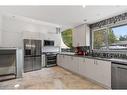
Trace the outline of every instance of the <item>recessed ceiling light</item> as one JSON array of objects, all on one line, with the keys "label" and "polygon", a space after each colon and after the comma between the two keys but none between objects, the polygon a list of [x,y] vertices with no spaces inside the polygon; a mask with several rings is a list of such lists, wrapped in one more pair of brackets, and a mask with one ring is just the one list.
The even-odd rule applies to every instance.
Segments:
[{"label": "recessed ceiling light", "polygon": [[86,19],[82,20],[85,22],[88,20]]},{"label": "recessed ceiling light", "polygon": [[84,8],[87,6],[84,4],[81,6]]}]

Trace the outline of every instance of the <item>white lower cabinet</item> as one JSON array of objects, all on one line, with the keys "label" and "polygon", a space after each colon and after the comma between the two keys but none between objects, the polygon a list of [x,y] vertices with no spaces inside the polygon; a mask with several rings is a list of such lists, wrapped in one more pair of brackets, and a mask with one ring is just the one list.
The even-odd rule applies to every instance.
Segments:
[{"label": "white lower cabinet", "polygon": [[94,72],[95,70],[95,74],[94,79],[99,82],[106,85],[106,86],[111,87],[111,62],[109,61],[98,60],[94,60],[95,62],[94,61],[95,67],[93,68],[95,68]]},{"label": "white lower cabinet", "polygon": [[63,63],[64,61],[63,56],[65,55],[57,55],[57,65],[63,67]]},{"label": "white lower cabinet", "polygon": [[65,61],[64,56],[66,55],[60,55],[60,65],[61,67],[65,67],[65,63],[64,65]]},{"label": "white lower cabinet", "polygon": [[110,88],[111,88],[111,62],[110,61],[106,61],[94,59],[85,58],[83,59],[82,58],[79,60],[82,60],[80,63],[79,67],[79,71],[80,75],[84,76],[85,77],[89,78],[98,82],[105,85],[106,86]]},{"label": "white lower cabinet", "polygon": [[70,57],[72,56],[66,56],[65,54],[64,59],[64,65],[63,63],[64,67],[64,68],[69,69],[70,67]]},{"label": "white lower cabinet", "polygon": [[57,58],[57,64],[62,67],[76,73],[81,75],[82,76],[86,77],[102,84],[109,88],[111,88],[111,63],[110,61],[106,61],[89,58],[79,57],[74,56],[62,55],[58,55]]},{"label": "white lower cabinet", "polygon": [[94,63],[94,59],[85,58],[85,70],[86,68],[85,72],[85,76],[89,78],[94,79],[95,74],[96,76],[95,72],[95,70],[94,66],[95,68]]},{"label": "white lower cabinet", "polygon": [[79,73],[79,57],[76,57],[72,56],[71,60],[72,64],[71,62],[72,66],[71,70],[76,73]]},{"label": "white lower cabinet", "polygon": [[79,57],[79,74],[83,76],[86,76],[86,65],[85,58]]}]

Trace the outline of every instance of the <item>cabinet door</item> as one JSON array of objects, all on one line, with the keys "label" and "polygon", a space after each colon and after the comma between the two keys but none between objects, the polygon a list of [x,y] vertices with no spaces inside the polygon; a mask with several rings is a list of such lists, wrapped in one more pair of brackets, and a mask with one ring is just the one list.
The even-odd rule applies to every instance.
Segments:
[{"label": "cabinet door", "polygon": [[58,55],[57,59],[57,63],[58,65],[63,67],[69,70],[71,70],[71,65],[72,61],[71,63],[72,58],[71,57],[73,56],[63,55]]},{"label": "cabinet door", "polygon": [[12,33],[8,32],[4,31],[3,33],[2,31],[2,47],[22,47],[23,43],[22,44],[21,33],[17,32],[10,32]]},{"label": "cabinet door", "polygon": [[74,72],[74,65],[73,67],[74,63],[73,64],[74,60],[74,57],[73,56],[69,56],[69,61],[68,59],[69,67],[68,66],[69,70]]},{"label": "cabinet door", "polygon": [[63,61],[63,55],[57,55],[57,65],[63,67],[63,63],[64,59]]},{"label": "cabinet door", "polygon": [[73,45],[74,47],[81,46],[89,46],[90,44],[89,45],[90,41],[90,30],[87,24],[83,24],[83,25],[78,26],[73,29],[73,37],[72,35],[73,39]]},{"label": "cabinet door", "polygon": [[79,31],[77,29],[73,29],[72,36],[72,40],[73,42],[72,43],[74,47],[77,47],[79,45],[78,40],[78,35],[77,37],[78,33],[77,31]]},{"label": "cabinet door", "polygon": [[61,38],[60,34],[54,34],[53,39],[55,43],[54,46],[60,46],[61,44]]},{"label": "cabinet door", "polygon": [[86,39],[85,41],[86,37],[85,32],[86,32],[85,29],[85,25],[80,26],[77,28],[79,28],[77,32],[78,32],[77,37],[78,35],[78,40],[79,46],[85,46],[86,44]]},{"label": "cabinet door", "polygon": [[41,38],[41,34],[38,32],[34,32],[24,31],[23,34],[23,39],[36,39],[40,40]]},{"label": "cabinet door", "polygon": [[107,87],[111,87],[111,62],[107,61],[99,60],[95,60],[95,63],[96,67],[95,65],[96,71],[95,70],[96,76],[94,76],[95,78],[94,79],[99,82],[103,84],[109,86]]},{"label": "cabinet door", "polygon": [[85,46],[90,46],[90,29],[88,25],[86,25],[85,28]]},{"label": "cabinet door", "polygon": [[79,74],[85,77],[86,77],[86,65],[85,58],[79,58]]},{"label": "cabinet door", "polygon": [[71,70],[76,73],[79,73],[79,57],[76,57],[72,56],[71,66],[72,64]]},{"label": "cabinet door", "polygon": [[86,72],[85,76],[89,78],[94,79],[94,77],[96,74],[95,75],[95,70],[94,59],[92,59],[86,58],[85,63],[86,61],[86,68],[85,66],[86,71],[84,72]]},{"label": "cabinet door", "polygon": [[64,58],[63,62],[64,68],[68,69],[68,62],[69,56],[65,55],[62,57]]},{"label": "cabinet door", "polygon": [[64,60],[65,55],[60,55],[60,60],[61,58],[60,62],[60,66],[65,68],[65,58]]},{"label": "cabinet door", "polygon": [[69,70],[71,70],[72,66],[72,60],[73,56],[66,56],[65,61],[66,59],[66,68]]}]

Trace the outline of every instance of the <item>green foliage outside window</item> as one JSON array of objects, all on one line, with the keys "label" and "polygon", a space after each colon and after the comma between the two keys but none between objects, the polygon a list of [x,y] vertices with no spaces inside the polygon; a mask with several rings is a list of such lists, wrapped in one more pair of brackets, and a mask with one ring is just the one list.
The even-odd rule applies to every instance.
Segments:
[{"label": "green foliage outside window", "polygon": [[[120,43],[123,41],[127,41],[127,35],[126,34],[117,36],[116,34],[118,34],[116,32],[118,31],[115,31],[111,28],[109,28],[107,32],[106,29],[105,29],[94,31],[93,36],[94,37],[93,40],[93,48],[96,49],[107,48],[107,44],[108,45],[110,49],[112,45],[113,46],[115,47],[116,46],[121,46],[121,48],[122,50],[122,45],[123,47],[124,43]],[[114,49],[116,48],[111,48]],[[124,44],[126,45],[126,43]]]},{"label": "green foliage outside window", "polygon": [[[94,33],[94,49],[100,49],[102,47],[106,47],[107,40],[107,36],[108,38],[108,45],[112,45],[114,43],[118,42],[118,40],[113,31],[112,32],[112,28],[111,30],[110,28],[108,33],[107,32],[104,28],[103,30],[99,30],[95,32]],[[106,35],[108,34],[108,36]]]},{"label": "green foliage outside window", "polygon": [[104,46],[105,46],[105,34],[104,36],[105,30],[100,30],[95,32],[94,33],[94,49],[99,49]]},{"label": "green foliage outside window", "polygon": [[113,29],[109,29],[108,38],[108,44],[111,45],[114,43],[118,42],[117,38],[112,30]]},{"label": "green foliage outside window", "polygon": [[68,29],[66,30],[61,33],[64,44],[71,48],[72,46],[72,29]]},{"label": "green foliage outside window", "polygon": [[122,41],[126,41],[127,39],[127,35],[123,35],[125,36],[120,36],[119,40]]}]

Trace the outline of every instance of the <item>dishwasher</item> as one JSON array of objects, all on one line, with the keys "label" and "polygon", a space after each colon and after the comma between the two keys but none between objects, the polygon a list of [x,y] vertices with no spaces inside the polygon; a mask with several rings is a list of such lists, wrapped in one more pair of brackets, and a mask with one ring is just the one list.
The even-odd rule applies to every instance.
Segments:
[{"label": "dishwasher", "polygon": [[112,67],[111,80],[112,89],[127,89],[127,63],[123,62],[112,62]]}]

